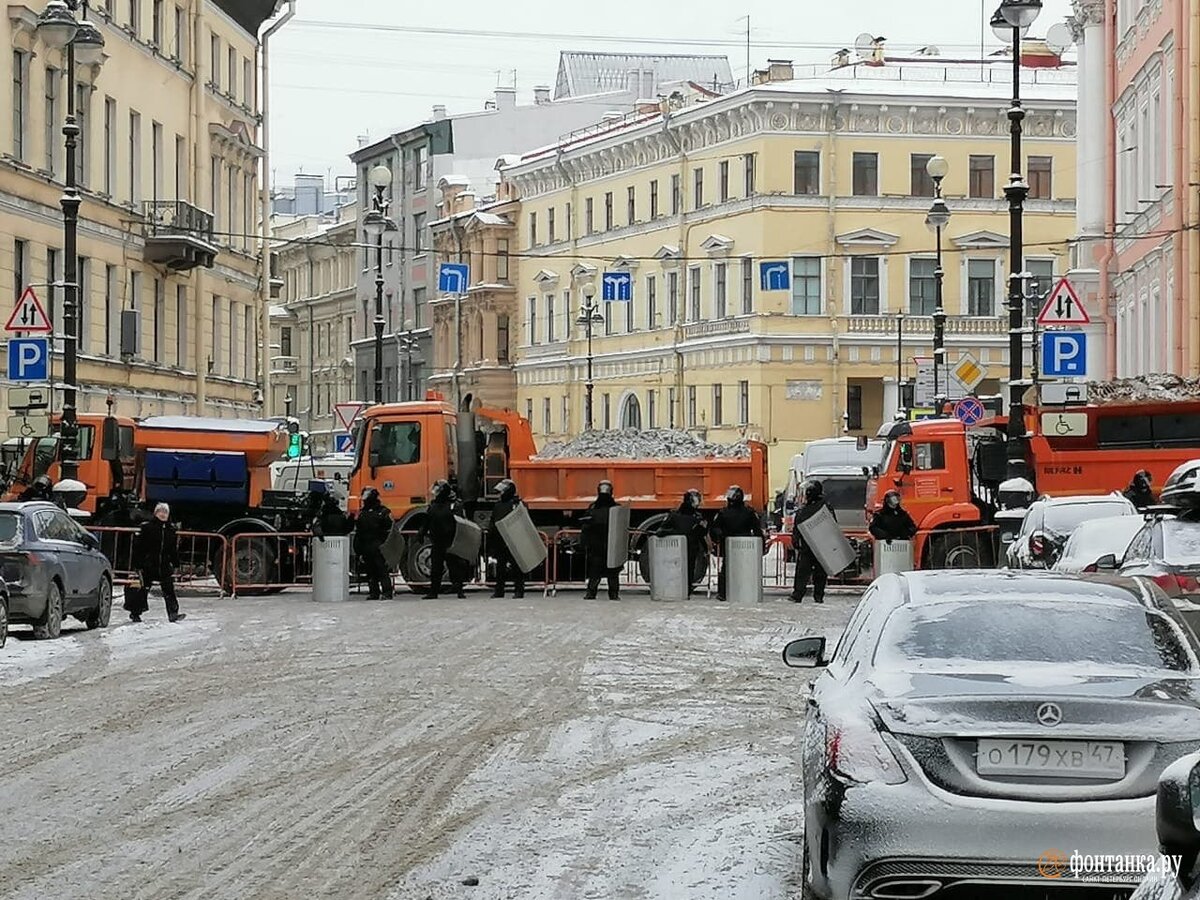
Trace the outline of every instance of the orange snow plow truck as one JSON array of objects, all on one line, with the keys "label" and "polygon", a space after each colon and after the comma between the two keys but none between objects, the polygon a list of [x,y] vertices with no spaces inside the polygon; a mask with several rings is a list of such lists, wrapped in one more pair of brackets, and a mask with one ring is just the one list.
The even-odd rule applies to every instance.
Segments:
[{"label": "orange snow plow truck", "polygon": [[[1000,538],[995,527],[1004,501],[1000,490],[1008,479],[1007,454],[1008,417],[995,414],[968,428],[953,417],[894,423],[888,431],[883,465],[868,484],[867,507],[869,517],[881,509],[887,492],[897,490],[919,529],[914,550],[918,568],[990,567],[1000,562]],[[1085,404],[1039,405],[1032,389],[1026,397],[1024,455],[1027,476],[1036,496],[1054,497],[1105,494],[1126,489],[1138,469],[1148,470],[1159,487],[1178,465],[1200,456],[1200,392],[1174,397],[1131,380],[1091,386],[1096,399]]]},{"label": "orange snow plow truck", "polygon": [[414,539],[426,515],[429,487],[440,478],[455,483],[469,516],[482,525],[488,523],[498,484],[507,477],[514,481],[536,525],[570,553],[575,541],[576,518],[595,498],[600,480],[611,480],[617,501],[631,508],[631,554],[644,569],[648,564],[642,551],[647,533],[654,530],[692,487],[702,492],[702,512],[710,518],[722,505],[729,485],[741,485],[750,505],[762,512],[769,499],[766,446],[750,440],[747,454],[742,458],[646,459],[574,458],[538,459],[530,422],[515,412],[478,406],[465,413],[433,396],[426,401],[368,407],[355,424],[356,461],[350,477],[350,508],[356,512],[363,488],[374,486],[407,539],[399,566],[406,581],[428,581],[428,548]]}]

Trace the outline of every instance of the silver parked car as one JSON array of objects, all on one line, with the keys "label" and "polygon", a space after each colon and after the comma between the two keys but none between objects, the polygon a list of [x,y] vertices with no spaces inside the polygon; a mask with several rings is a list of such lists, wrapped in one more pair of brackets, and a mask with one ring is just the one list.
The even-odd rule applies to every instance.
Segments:
[{"label": "silver parked car", "polygon": [[1084,522],[1075,528],[1052,567],[1052,571],[1075,574],[1100,572],[1115,567],[1107,564],[1110,558],[1120,561],[1123,557],[1131,542],[1146,523],[1140,516],[1122,515],[1095,519]]},{"label": "silver parked car", "polygon": [[[990,897],[1048,888],[1037,862],[1048,851],[1112,854],[1150,851],[1156,781],[1170,761],[1200,748],[1200,647],[1163,592],[1145,580],[989,571],[935,572],[882,576],[867,590],[830,657],[823,636],[789,643],[783,657],[793,667],[825,669],[811,686],[803,744],[805,896],[836,900],[867,898]],[[1083,886],[1067,876],[1054,881],[1055,890]]]},{"label": "silver parked car", "polygon": [[1080,524],[1093,519],[1117,516],[1138,516],[1138,511],[1134,504],[1120,494],[1052,498],[1044,497],[1031,505],[1025,516],[1019,532],[1007,549],[1007,566],[1014,569],[1048,569],[1054,564],[1071,534]]},{"label": "silver parked car", "polygon": [[11,624],[31,624],[36,638],[56,638],[60,634],[64,617],[70,615],[84,622],[89,629],[107,627],[110,618],[113,592],[113,579],[109,562],[100,551],[99,541],[80,526],[58,506],[48,502],[0,503],[0,575],[6,583],[9,597],[8,620]]}]

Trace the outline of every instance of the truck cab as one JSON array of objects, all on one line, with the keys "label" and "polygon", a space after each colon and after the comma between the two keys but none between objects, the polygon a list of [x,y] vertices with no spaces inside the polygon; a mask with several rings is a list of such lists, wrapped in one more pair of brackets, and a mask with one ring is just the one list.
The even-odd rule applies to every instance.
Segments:
[{"label": "truck cab", "polygon": [[[86,486],[87,494],[79,509],[94,515],[99,505],[116,491],[133,487],[135,468],[134,419],[83,414],[78,417],[77,461],[80,481]],[[15,500],[34,479],[45,473],[54,483],[61,479],[61,446],[58,432],[61,425],[61,415],[52,418],[52,434],[24,441],[15,438],[5,443],[5,461],[19,456],[3,500]],[[14,449],[9,446],[14,440],[18,443]]]}]

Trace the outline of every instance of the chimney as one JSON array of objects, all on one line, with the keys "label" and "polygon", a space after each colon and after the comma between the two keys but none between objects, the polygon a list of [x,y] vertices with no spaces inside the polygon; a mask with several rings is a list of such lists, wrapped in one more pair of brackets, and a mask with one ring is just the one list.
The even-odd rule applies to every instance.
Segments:
[{"label": "chimney", "polygon": [[548,105],[551,101],[551,88],[546,85],[538,85],[533,89],[535,105]]},{"label": "chimney", "polygon": [[768,60],[768,81],[772,83],[779,82],[794,80],[794,69],[792,60]]},{"label": "chimney", "polygon": [[367,146],[370,142],[370,138],[369,135],[358,135],[357,140],[358,148],[362,148]]},{"label": "chimney", "polygon": [[495,92],[495,109],[502,110],[515,108],[516,104],[516,89],[511,87],[498,87]]},{"label": "chimney", "polygon": [[433,117],[433,121],[444,121],[447,115],[447,106],[440,104],[436,104],[432,107]]}]

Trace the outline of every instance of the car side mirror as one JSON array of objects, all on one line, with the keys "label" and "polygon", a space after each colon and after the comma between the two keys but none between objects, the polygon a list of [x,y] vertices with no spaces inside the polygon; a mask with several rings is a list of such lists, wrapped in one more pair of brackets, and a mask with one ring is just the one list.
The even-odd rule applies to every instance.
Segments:
[{"label": "car side mirror", "polygon": [[113,417],[107,417],[103,420],[101,432],[101,460],[111,462],[120,460],[120,432],[118,420]]},{"label": "car side mirror", "polygon": [[1119,568],[1119,564],[1114,554],[1107,554],[1096,561],[1095,566],[1098,571],[1114,571]]},{"label": "car side mirror", "polygon": [[1162,854],[1183,857],[1179,873],[1190,873],[1194,867],[1200,850],[1200,829],[1197,822],[1197,812],[1200,807],[1200,754],[1194,753],[1179,759],[1165,770],[1159,778],[1156,805],[1156,825],[1158,839]]},{"label": "car side mirror", "polygon": [[787,666],[795,668],[821,668],[827,665],[825,657],[826,637],[806,637],[789,642],[783,649],[783,660]]},{"label": "car side mirror", "polygon": [[99,539],[93,534],[89,532],[83,532],[81,539],[81,543],[93,550],[98,551],[101,549],[101,544]]}]

